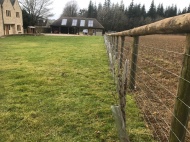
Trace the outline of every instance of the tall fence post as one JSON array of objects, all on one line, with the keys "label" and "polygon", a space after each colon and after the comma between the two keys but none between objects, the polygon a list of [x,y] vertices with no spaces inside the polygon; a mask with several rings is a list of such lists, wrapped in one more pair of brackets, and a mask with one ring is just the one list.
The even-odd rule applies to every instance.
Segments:
[{"label": "tall fence post", "polygon": [[118,52],[119,40],[119,36],[117,36],[116,39],[116,60],[118,57]]},{"label": "tall fence post", "polygon": [[137,62],[138,48],[139,40],[139,36],[136,36],[134,37],[132,53],[131,66],[130,77],[129,86],[131,90],[134,90],[135,89],[135,85],[136,71],[137,65],[136,67]]},{"label": "tall fence post", "polygon": [[177,142],[179,141],[184,142],[189,118],[189,114],[190,98],[190,35],[189,33],[186,37],[186,46],[181,73],[181,77],[179,80],[178,90],[177,97],[174,110],[174,115],[171,126],[170,136],[169,141],[172,142]]},{"label": "tall fence post", "polygon": [[119,79],[118,77],[119,81],[118,80],[119,88],[119,93],[120,105],[123,118],[125,125],[126,127],[126,118],[125,114],[126,115],[125,111],[126,103],[126,99],[124,93],[123,95],[122,86],[123,86],[122,83],[122,70],[123,64],[122,66],[123,62],[123,56],[124,48],[125,36],[121,36],[121,49],[120,54],[119,69],[119,77],[118,75]]},{"label": "tall fence post", "polygon": [[121,49],[120,54],[120,59],[119,66],[120,72],[122,68],[123,56],[124,48],[125,36],[121,36],[121,47],[120,51]]},{"label": "tall fence post", "polygon": [[[123,68],[123,58],[124,48],[125,36],[122,36],[121,39],[120,57],[118,60],[118,75],[116,76],[117,80],[116,84],[118,85],[117,88],[117,89],[119,96],[119,106],[114,106],[110,107],[112,108],[113,115],[115,119],[118,132],[119,136],[121,142],[129,142],[129,138],[126,131],[126,115],[125,111],[126,103],[126,89],[125,87],[127,80],[126,76],[127,72],[127,61],[125,62],[124,71]],[[117,36],[112,36],[111,39],[112,48],[112,55],[116,56],[113,58],[116,59],[118,58],[119,37]],[[115,54],[113,54],[114,51]],[[115,67],[114,70],[115,72]],[[115,65],[115,62],[114,63]]]},{"label": "tall fence post", "polygon": [[120,142],[130,142],[129,139],[127,132],[126,134],[126,129],[125,124],[123,119],[121,110],[120,106],[112,106],[111,108],[113,113],[113,117],[114,116],[117,128],[120,140]]}]

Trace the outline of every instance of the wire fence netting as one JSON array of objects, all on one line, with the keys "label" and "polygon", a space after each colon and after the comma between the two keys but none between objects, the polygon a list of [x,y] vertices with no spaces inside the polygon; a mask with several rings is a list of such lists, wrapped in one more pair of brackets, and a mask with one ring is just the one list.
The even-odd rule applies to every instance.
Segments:
[{"label": "wire fence netting", "polygon": [[[171,129],[171,125],[172,119],[176,119],[179,124],[186,130],[186,141],[190,142],[190,129],[183,125],[179,119],[174,115],[174,109],[176,100],[180,102],[189,110],[189,105],[178,97],[177,94],[179,81],[180,79],[190,84],[190,80],[186,80],[185,78],[181,77],[181,70],[184,56],[190,56],[184,54],[185,46],[185,36],[181,35],[153,35],[147,36],[140,37],[138,45],[138,53],[133,52],[134,41],[133,37],[109,36],[105,36],[105,42],[110,63],[110,67],[118,92],[124,89],[120,89],[125,87],[124,91],[127,91],[127,94],[134,95],[137,104],[140,109],[149,128],[152,132],[154,136],[155,140],[162,142],[169,141],[169,136],[171,133],[180,141],[181,141],[177,136],[177,134]],[[137,62],[132,59],[134,55],[137,59]],[[131,82],[134,88],[135,89],[130,89]],[[127,77],[127,82],[122,81]],[[135,68],[131,67],[135,65]],[[134,72],[135,76],[133,74]]]}]

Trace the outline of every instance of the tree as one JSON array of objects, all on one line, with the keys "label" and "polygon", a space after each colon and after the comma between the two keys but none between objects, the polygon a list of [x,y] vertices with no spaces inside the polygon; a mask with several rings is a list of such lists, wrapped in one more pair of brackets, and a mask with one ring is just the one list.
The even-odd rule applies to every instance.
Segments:
[{"label": "tree", "polygon": [[140,4],[134,4],[133,0],[132,1],[129,6],[127,9],[126,7],[125,14],[127,16],[126,29],[129,29],[140,26],[145,24],[145,20],[144,19],[146,18],[146,14],[145,5],[141,6]]},{"label": "tree", "polygon": [[102,4],[100,2],[98,5],[98,11],[101,11],[103,8]]},{"label": "tree", "polygon": [[164,14],[164,9],[163,4],[159,4],[157,8],[157,16],[162,17],[166,16]]},{"label": "tree", "polygon": [[166,19],[168,17],[176,16],[177,14],[177,6],[176,5],[174,6],[173,4],[172,6],[168,6],[165,11],[165,15]]},{"label": "tree", "polygon": [[127,8],[125,12],[126,14],[129,19],[133,17],[133,11],[134,5],[134,1],[132,0],[132,2],[130,4],[128,10]]},{"label": "tree", "polygon": [[123,2],[123,0],[121,0],[120,5],[120,10],[124,12],[125,8],[125,6]]},{"label": "tree", "polygon": [[[160,20],[169,16],[175,16],[179,13],[180,14],[188,12],[190,12],[190,4],[188,7],[184,8],[182,12],[178,11],[177,7],[176,5],[168,6],[165,10],[163,4],[159,4],[158,7],[154,4],[154,0],[152,0],[152,2],[148,11],[147,13],[146,10],[145,5],[138,4],[134,4],[134,0],[132,0],[129,6],[127,7],[123,4],[123,0],[119,3],[114,4],[111,4],[111,0],[104,0],[103,6],[101,3],[98,6],[97,11],[98,15],[97,18],[100,23],[105,27],[105,31],[118,31],[130,29],[154,22]],[[90,2],[88,12],[93,11],[93,6],[94,6],[92,2]]]},{"label": "tree", "polygon": [[141,8],[141,14],[144,19],[146,16],[146,11],[145,6],[144,4]]},{"label": "tree", "polygon": [[190,3],[189,6],[184,8],[182,11],[178,12],[180,14],[190,13]]},{"label": "tree", "polygon": [[71,0],[67,2],[63,10],[63,12],[61,16],[61,17],[65,16],[72,17],[76,17],[77,16],[78,8],[78,4],[76,0]]},{"label": "tree", "polygon": [[113,3],[111,10],[112,16],[112,21],[110,22],[111,26],[111,30],[114,31],[120,31],[125,30],[125,26],[127,21],[125,20],[127,19],[125,14],[124,11],[124,4],[123,6],[122,1],[119,6],[118,2],[115,6]]},{"label": "tree", "polygon": [[182,10],[181,14],[183,14],[187,13],[187,8],[186,7]]},{"label": "tree", "polygon": [[104,3],[104,7],[106,8],[110,8],[111,6],[111,1],[109,0],[105,0]]},{"label": "tree", "polygon": [[85,17],[86,18],[88,14],[88,10],[86,9],[80,9],[78,15],[80,17]]},{"label": "tree", "polygon": [[87,17],[90,18],[97,18],[97,9],[96,4],[93,4],[91,0],[90,1],[88,8],[88,13]]},{"label": "tree", "polygon": [[190,3],[187,9],[187,13],[190,13]]},{"label": "tree", "polygon": [[27,29],[28,26],[30,26],[30,19],[31,21],[30,15],[26,12],[27,11],[23,9],[22,11],[23,19],[23,25],[24,29]]},{"label": "tree", "polygon": [[53,13],[51,13],[51,9],[50,7],[52,4],[52,0],[20,0],[21,5],[22,9],[26,12],[25,14],[27,15],[28,13],[29,21],[30,19],[29,24],[31,25],[35,25],[39,19],[47,19],[49,17],[53,16]]},{"label": "tree", "polygon": [[147,14],[151,19],[155,20],[156,16],[156,6],[154,4],[154,0],[152,0],[152,2],[149,10]]}]

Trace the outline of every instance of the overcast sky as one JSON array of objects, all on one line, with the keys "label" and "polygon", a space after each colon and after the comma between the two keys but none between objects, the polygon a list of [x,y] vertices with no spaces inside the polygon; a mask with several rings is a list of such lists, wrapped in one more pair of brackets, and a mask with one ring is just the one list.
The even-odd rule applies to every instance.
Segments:
[{"label": "overcast sky", "polygon": [[[190,0],[154,0],[156,6],[157,5],[162,2],[165,7],[170,5],[171,6],[172,4],[177,5],[178,9],[183,9],[184,7],[188,7],[189,3],[190,5]],[[68,1],[71,1],[69,0],[54,0],[53,3],[53,7],[52,5],[53,10],[52,11],[55,15],[51,18],[55,19],[59,18],[59,17],[61,14],[65,5]],[[149,8],[152,1],[153,0],[134,0],[134,3],[137,4],[141,4],[143,5],[144,3],[147,10]],[[80,9],[84,8],[88,8],[88,5],[90,0],[76,0],[78,3]],[[100,2],[101,3],[103,4],[105,0],[92,0],[92,2],[96,2],[97,6]],[[129,4],[130,4],[132,0],[123,0],[125,5],[125,6],[129,6]],[[116,2],[120,3],[121,0],[111,0],[111,3],[118,3]]]}]

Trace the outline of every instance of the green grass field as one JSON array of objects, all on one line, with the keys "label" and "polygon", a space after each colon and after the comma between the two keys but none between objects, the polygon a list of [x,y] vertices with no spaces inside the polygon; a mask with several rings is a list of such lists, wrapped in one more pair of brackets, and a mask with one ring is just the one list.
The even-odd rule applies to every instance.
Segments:
[{"label": "green grass field", "polygon": [[[67,37],[25,36],[11,36],[13,37],[0,38],[0,142],[88,142],[113,142],[118,141],[117,133],[111,111],[110,106],[115,104],[116,101],[113,96],[115,93],[115,86],[112,79],[108,64],[108,60],[102,37]],[[132,97],[128,96],[128,103],[127,118],[128,130],[131,141],[138,142],[143,142],[152,141],[150,131],[146,129],[145,124],[139,116],[139,111],[136,106]]]}]

